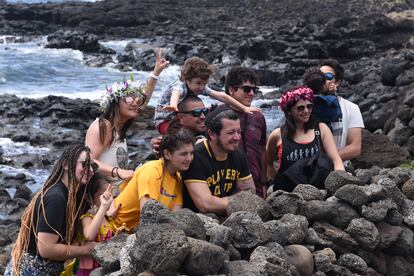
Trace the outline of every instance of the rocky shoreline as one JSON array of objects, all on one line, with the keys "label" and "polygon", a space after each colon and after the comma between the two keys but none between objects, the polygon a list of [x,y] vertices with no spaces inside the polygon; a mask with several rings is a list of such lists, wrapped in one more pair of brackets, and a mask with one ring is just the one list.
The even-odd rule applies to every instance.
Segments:
[{"label": "rocky shoreline", "polygon": [[391,141],[403,147],[414,156],[414,42],[412,38],[414,27],[414,4],[410,1],[332,1],[328,2],[295,0],[287,2],[257,1],[220,1],[216,0],[202,1],[122,1],[107,0],[91,3],[70,2],[62,4],[52,3],[28,5],[24,4],[10,4],[0,0],[0,25],[4,34],[24,36],[20,40],[26,40],[31,36],[48,35],[48,47],[77,49],[85,52],[85,62],[93,66],[101,66],[114,61],[117,69],[124,70],[134,69],[149,70],[153,67],[153,51],[131,43],[113,59],[114,52],[99,44],[99,40],[134,38],[144,38],[155,47],[163,47],[167,58],[174,64],[182,64],[186,58],[197,55],[215,64],[217,69],[213,79],[214,84],[220,87],[225,74],[230,67],[237,64],[251,67],[258,73],[262,85],[273,85],[284,89],[299,82],[305,70],[318,64],[319,60],[329,57],[337,58],[346,68],[345,82],[339,93],[359,105],[367,128],[371,132],[380,131],[387,135]]},{"label": "rocky shoreline", "polygon": [[[326,191],[316,198],[302,198],[296,194],[274,194],[265,202],[276,210],[279,206],[278,200],[287,201],[303,207],[282,214],[292,213],[292,221],[304,222],[288,229],[293,233],[301,230],[307,239],[282,242],[264,238],[248,249],[249,253],[264,245],[269,249],[259,249],[268,257],[243,258],[251,263],[261,263],[257,269],[270,275],[279,270],[272,270],[268,267],[281,266],[283,257],[279,247],[268,246],[271,241],[282,244],[301,243],[312,246],[315,260],[325,260],[320,266],[316,265],[319,275],[351,275],[350,273],[377,275],[409,275],[404,271],[414,272],[412,257],[414,253],[413,245],[412,198],[402,194],[404,183],[413,181],[413,175],[394,167],[414,158],[414,42],[412,35],[414,28],[414,3],[410,1],[319,1],[315,0],[269,1],[227,1],[211,0],[195,1],[173,0],[143,1],[109,0],[97,2],[78,2],[35,4],[10,4],[0,0],[0,24],[3,35],[11,35],[11,39],[23,42],[41,35],[48,35],[47,47],[79,49],[84,53],[85,63],[91,66],[103,66],[113,61],[120,70],[138,69],[149,70],[153,67],[153,50],[140,47],[132,42],[114,58],[114,52],[102,46],[98,41],[131,38],[144,38],[155,47],[163,47],[167,58],[174,64],[181,64],[188,57],[197,55],[215,64],[217,69],[213,79],[214,85],[221,88],[224,75],[231,66],[239,64],[253,68],[259,74],[262,85],[278,86],[284,89],[299,82],[306,69],[317,64],[321,58],[336,57],[346,68],[345,82],[340,91],[341,95],[358,104],[361,110],[367,130],[363,135],[363,147],[361,157],[354,161],[355,169],[361,169],[358,181],[350,188],[351,194],[369,199],[362,204],[350,202],[336,194],[338,189]],[[11,158],[0,152],[0,164],[20,168],[48,169],[66,144],[84,139],[87,127],[99,115],[97,104],[85,99],[74,100],[53,96],[40,99],[21,99],[12,95],[3,95],[0,99],[0,137],[10,138],[14,142],[26,142],[33,146],[49,147],[50,151],[46,154],[21,155]],[[20,217],[31,196],[28,186],[35,181],[24,174],[0,174],[0,212],[7,215],[5,219],[0,218],[0,230],[5,234],[0,237],[0,275],[8,259],[11,244],[17,235]],[[149,140],[157,134],[152,125],[153,107],[148,107],[134,124],[128,137],[133,169],[150,151]],[[363,227],[373,224],[383,235],[379,243],[370,240],[368,245],[350,225],[353,218],[356,228],[363,219]],[[334,214],[324,214],[323,219],[314,217],[313,210],[329,205],[334,210],[340,210],[341,216],[355,214],[347,223],[339,226],[332,222]],[[270,211],[271,216],[259,222],[254,212],[246,215],[259,225],[287,223]],[[229,236],[222,248],[232,261],[240,249]],[[200,243],[185,237],[197,238],[184,231],[185,256],[191,246],[197,247]],[[372,185],[382,185],[380,197],[359,189]],[[338,261],[327,262],[332,252],[319,252],[324,246],[337,253]],[[211,270],[228,274],[235,273],[237,265],[228,263],[226,270]],[[228,234],[237,231],[227,224],[221,225],[213,225]],[[338,241],[352,245],[350,250],[337,250]],[[377,207],[386,217],[379,219],[378,214],[367,214]],[[362,265],[354,269],[344,264],[356,260]],[[217,244],[212,233],[201,239]],[[12,200],[8,193],[7,188],[16,188],[16,194]],[[345,253],[351,253],[363,258],[367,268],[354,255],[342,257]],[[330,237],[310,235],[316,232],[332,233]],[[346,233],[355,241],[342,240]],[[266,97],[278,97],[278,93],[268,93]],[[204,232],[209,227],[204,217]],[[340,207],[347,202],[352,208]],[[233,245],[234,251],[230,252],[228,245]],[[343,201],[332,200],[333,195]],[[240,211],[253,211],[244,207]],[[191,270],[179,270],[191,274]],[[318,204],[309,200],[318,200]]]},{"label": "rocky shoreline", "polygon": [[[6,137],[15,142],[25,142],[33,146],[50,148],[48,152],[38,154],[6,156],[0,151],[0,164],[16,168],[37,169],[49,169],[66,145],[83,140],[89,125],[99,114],[97,103],[84,99],[70,99],[62,97],[50,96],[38,99],[19,98],[13,95],[3,95],[0,99],[0,122],[1,128],[0,137]],[[395,187],[398,191],[400,202],[404,197],[401,192],[404,182],[412,182],[414,176],[398,168],[380,170],[380,167],[394,167],[409,159],[409,154],[403,149],[391,143],[384,134],[374,134],[364,131],[363,140],[364,147],[360,158],[354,161],[356,172],[362,179],[363,183],[357,182],[361,186],[375,180],[387,177],[396,181],[399,188]],[[0,173],[0,213],[4,214],[4,218],[0,218],[0,230],[3,234],[0,238],[0,273],[2,273],[10,255],[10,250],[19,228],[20,218],[32,195],[29,185],[33,185],[34,179],[23,173]],[[127,137],[131,162],[130,167],[133,168],[150,153],[149,140],[158,135],[152,122],[154,107],[147,107],[133,124]],[[372,199],[365,203],[380,208],[383,203],[389,206],[388,201],[382,202],[389,197],[384,196],[377,201]],[[401,207],[398,212],[408,217],[411,229],[411,216],[412,207]],[[296,198],[298,195],[288,194],[273,195],[266,201],[272,202],[274,197],[280,197]],[[312,191],[321,195],[318,200],[326,199],[326,191]],[[342,216],[356,213],[349,209],[343,210]],[[245,211],[253,211],[252,207],[233,207]],[[12,199],[6,189],[15,189],[15,194]],[[410,197],[414,198],[412,194],[412,188],[406,188]],[[246,202],[257,202],[256,198],[249,198]],[[315,205],[325,206],[327,204],[322,201]],[[404,264],[410,267],[411,263],[404,259]],[[371,168],[359,172],[357,168]],[[397,226],[403,226],[402,217]],[[277,203],[279,207],[274,207],[276,212],[282,203]],[[291,214],[303,214],[296,210]],[[387,214],[389,210],[387,209],[381,212]],[[276,232],[271,235],[280,236]],[[288,206],[286,213],[291,211]],[[283,241],[282,245],[290,244]],[[362,207],[356,205],[356,210]],[[257,244],[263,245],[264,241]],[[280,219],[277,215],[274,219]],[[299,231],[295,228],[291,231]],[[230,240],[225,242],[231,244]],[[398,257],[397,261],[402,261]]]},{"label": "rocky shoreline", "polygon": [[[333,172],[326,181],[324,190],[320,190],[310,185],[298,185],[292,193],[277,191],[264,200],[245,191],[231,198],[227,210],[227,219],[222,223],[213,215],[196,214],[187,209],[172,213],[159,203],[153,201],[145,204],[141,216],[141,225],[135,234],[116,237],[97,246],[93,254],[102,267],[94,271],[93,275],[298,275],[306,276],[315,275],[414,275],[414,200],[414,175],[398,168],[381,170],[377,166],[367,170],[358,170],[355,177],[343,172]],[[293,265],[302,262],[300,266]]]}]

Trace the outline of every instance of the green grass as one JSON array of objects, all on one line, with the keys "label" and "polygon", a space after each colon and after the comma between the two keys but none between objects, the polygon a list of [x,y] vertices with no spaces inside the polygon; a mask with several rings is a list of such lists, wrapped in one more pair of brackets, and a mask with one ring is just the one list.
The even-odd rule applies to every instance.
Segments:
[{"label": "green grass", "polygon": [[412,161],[409,161],[400,165],[400,167],[405,168],[411,170],[413,170],[414,172],[414,160],[410,160]]}]

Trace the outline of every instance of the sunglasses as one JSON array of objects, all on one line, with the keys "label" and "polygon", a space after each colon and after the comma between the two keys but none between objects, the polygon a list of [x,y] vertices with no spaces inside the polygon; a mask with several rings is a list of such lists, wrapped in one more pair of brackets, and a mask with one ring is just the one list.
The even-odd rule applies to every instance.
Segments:
[{"label": "sunglasses", "polygon": [[326,79],[326,80],[330,81],[334,79],[335,79],[335,75],[333,73],[327,72],[329,73],[325,73],[324,75]]},{"label": "sunglasses", "polygon": [[312,110],[314,105],[311,102],[310,104],[304,105],[296,106],[296,110],[299,112],[303,112],[305,109],[305,108],[310,111],[311,110]]},{"label": "sunglasses", "polygon": [[237,88],[242,88],[243,92],[246,93],[246,94],[251,92],[252,90],[255,95],[258,91],[259,93],[259,87],[256,87],[244,85],[245,86],[237,86]]},{"label": "sunglasses", "polygon": [[182,111],[178,113],[181,113],[190,114],[195,117],[200,117],[202,113],[203,114],[206,116],[209,112],[209,109],[208,108],[204,108],[202,109],[196,109],[189,111]]},{"label": "sunglasses", "polygon": [[[94,162],[91,162],[90,164],[90,168],[91,167],[93,172],[95,173],[98,170],[99,166],[99,165]],[[84,161],[79,161],[81,164],[84,170],[85,169],[87,168],[87,163],[84,159]]]},{"label": "sunglasses", "polygon": [[146,100],[146,96],[141,94],[142,95],[133,95],[124,97],[124,101],[128,104],[130,105],[131,104],[138,98],[139,100],[138,105],[139,107],[143,105],[144,104]]}]

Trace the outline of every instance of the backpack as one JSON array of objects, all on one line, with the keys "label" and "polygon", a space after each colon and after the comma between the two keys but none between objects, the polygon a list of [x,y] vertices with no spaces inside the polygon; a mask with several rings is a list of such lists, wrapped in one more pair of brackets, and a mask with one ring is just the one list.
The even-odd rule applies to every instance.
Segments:
[{"label": "backpack", "polygon": [[[292,192],[295,187],[299,184],[309,184],[314,186],[320,189],[324,189],[324,184],[325,180],[330,173],[334,170],[334,165],[331,159],[324,153],[321,151],[309,158],[300,159],[293,164],[289,167],[282,173],[278,172],[274,180],[274,187],[279,190],[283,190],[288,192]],[[317,141],[319,149],[322,150],[321,135],[318,123],[315,127],[315,134]]]},{"label": "backpack", "polygon": [[322,122],[328,125],[332,131],[331,122],[337,122],[342,120],[342,113],[338,98],[337,96],[333,95],[316,95],[313,102],[314,105],[312,113],[313,118],[317,121]]}]

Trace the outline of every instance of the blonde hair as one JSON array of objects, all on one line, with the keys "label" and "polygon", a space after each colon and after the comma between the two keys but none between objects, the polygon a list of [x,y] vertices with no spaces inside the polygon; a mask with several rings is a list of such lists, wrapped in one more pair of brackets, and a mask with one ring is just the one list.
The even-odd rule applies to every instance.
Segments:
[{"label": "blonde hair", "polygon": [[[64,243],[70,244],[75,231],[75,226],[84,206],[84,201],[86,189],[81,192],[83,192],[80,204],[77,203],[77,195],[82,184],[76,180],[76,168],[79,156],[82,152],[86,152],[85,167],[89,167],[91,162],[90,157],[90,149],[83,144],[75,144],[66,148],[60,157],[53,166],[51,174],[42,187],[35,195],[25,210],[21,220],[21,227],[15,244],[12,251],[13,275],[19,275],[20,267],[20,260],[24,252],[27,252],[30,241],[31,231],[33,231],[37,244],[38,240],[37,231],[40,212],[43,211],[43,217],[49,226],[45,212],[44,199],[45,194],[61,180],[64,172],[64,167],[67,166],[68,178],[68,187],[67,215],[66,234],[63,238],[59,232],[51,227]],[[85,173],[89,173],[89,170],[84,170],[81,177],[83,177]],[[33,220],[36,213],[37,219],[36,224]],[[36,202],[39,202],[36,209]]]}]

